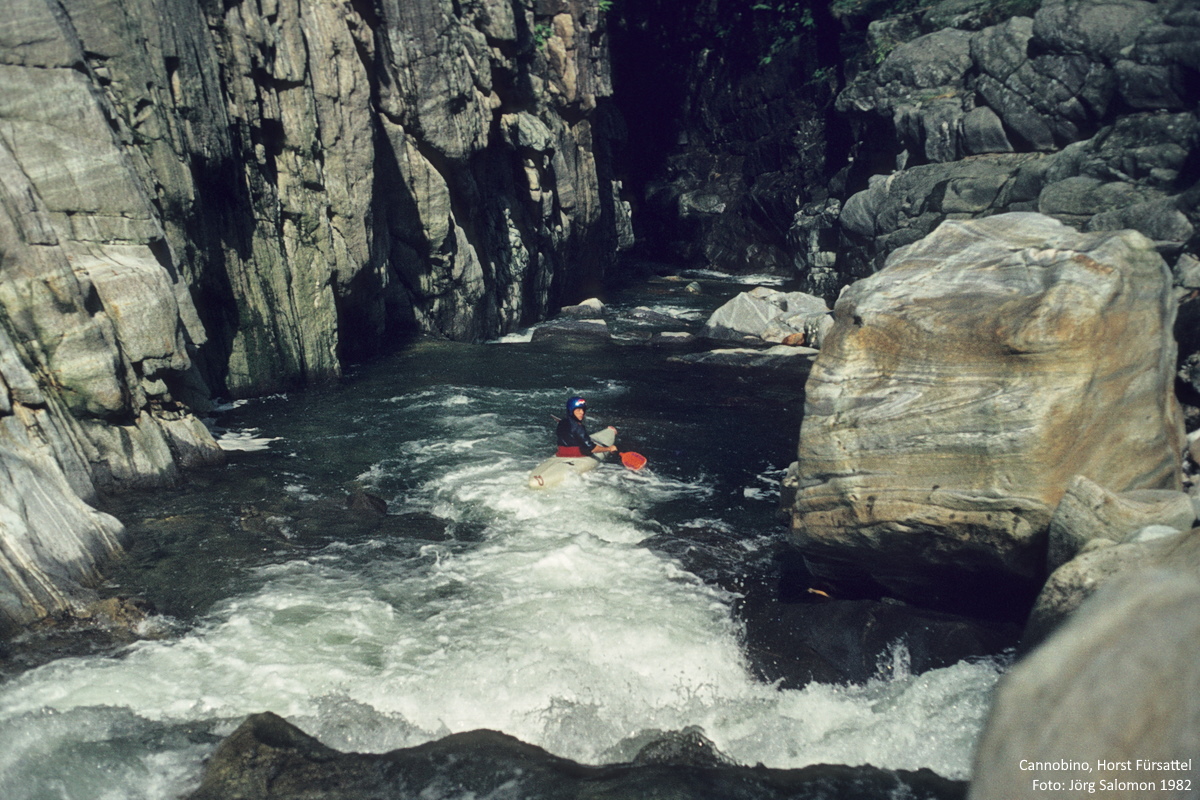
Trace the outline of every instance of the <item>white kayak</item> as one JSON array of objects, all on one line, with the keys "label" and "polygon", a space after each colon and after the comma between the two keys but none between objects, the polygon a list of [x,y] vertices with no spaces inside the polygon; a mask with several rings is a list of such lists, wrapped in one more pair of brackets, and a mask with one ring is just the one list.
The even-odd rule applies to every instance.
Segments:
[{"label": "white kayak", "polygon": [[[547,488],[559,484],[570,475],[585,473],[597,467],[602,461],[602,455],[591,455],[579,457],[550,457],[540,464],[529,474],[528,486],[533,489]],[[606,428],[590,435],[593,441],[600,445],[611,446],[615,441],[616,431],[611,428]]]}]

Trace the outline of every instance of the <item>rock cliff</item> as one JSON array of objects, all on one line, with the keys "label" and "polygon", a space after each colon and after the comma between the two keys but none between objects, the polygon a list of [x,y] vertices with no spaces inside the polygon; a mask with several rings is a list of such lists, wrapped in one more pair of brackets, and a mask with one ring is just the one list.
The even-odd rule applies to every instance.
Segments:
[{"label": "rock cliff", "polygon": [[[1035,210],[1087,231],[1135,228],[1156,242],[1171,266],[1198,247],[1197,80],[1200,25],[1196,0],[926,0],[917,3],[874,0],[748,4],[659,3],[648,0],[633,11],[629,29],[618,38],[618,78],[638,62],[624,50],[669,47],[673,63],[652,98],[662,112],[663,131],[636,132],[634,152],[656,146],[666,152],[645,184],[641,224],[695,266],[793,276],[801,289],[833,301],[842,287],[881,268],[889,253],[926,235],[944,220]],[[618,99],[633,113],[644,106],[619,83]]]},{"label": "rock cliff", "polygon": [[105,488],[170,481],[181,466],[220,460],[220,451],[196,416],[214,395],[241,396],[278,391],[338,376],[344,363],[382,351],[408,330],[468,339],[497,335],[536,318],[602,280],[633,236],[612,163],[624,126],[612,108],[605,15],[595,0],[443,0],[183,2],[179,0],[13,0],[0,27],[0,442],[4,493],[0,494],[0,631],[79,602],[101,559],[119,547],[119,524],[85,505]]}]

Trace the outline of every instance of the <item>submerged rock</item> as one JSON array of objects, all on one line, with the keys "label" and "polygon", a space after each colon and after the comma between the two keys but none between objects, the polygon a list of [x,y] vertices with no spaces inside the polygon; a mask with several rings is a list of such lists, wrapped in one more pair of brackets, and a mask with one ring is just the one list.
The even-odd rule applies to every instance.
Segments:
[{"label": "submerged rock", "polygon": [[596,342],[605,342],[611,339],[609,328],[605,320],[601,319],[559,319],[538,327],[533,332],[530,342],[568,342],[575,341]]},{"label": "submerged rock", "polygon": [[812,680],[824,683],[863,683],[875,677],[893,678],[898,672],[915,675],[934,669],[948,667],[964,659],[997,656],[1017,644],[1020,628],[1014,624],[981,622],[962,617],[928,611],[900,603],[863,600],[815,600],[811,602],[784,603],[750,600],[739,605],[739,616],[745,620],[747,653],[757,676],[768,682],[778,682],[782,688],[801,688]]},{"label": "submerged rock", "polygon": [[386,516],[388,512],[388,506],[387,501],[380,497],[361,490],[355,490],[346,497],[346,507],[352,515],[362,518],[377,518]]},{"label": "submerged rock", "polygon": [[1038,214],[1007,214],[976,221],[946,222],[927,238],[892,255],[885,270],[846,289],[835,308],[835,323],[808,379],[798,461],[798,490],[793,512],[793,537],[818,575],[832,579],[869,578],[899,596],[925,603],[982,604],[998,609],[1029,601],[1044,575],[1047,529],[1053,511],[1075,475],[1083,475],[1117,493],[1137,489],[1180,489],[1183,431],[1174,389],[1173,303],[1168,272],[1152,243],[1134,232],[1081,234]]},{"label": "submerged rock", "polygon": [[188,800],[351,800],[407,800],[418,797],[519,797],[525,800],[565,800],[606,797],[617,798],[667,797],[694,800],[821,800],[832,797],[853,797],[857,800],[887,800],[899,796],[923,800],[956,800],[965,796],[965,783],[944,779],[928,770],[896,771],[873,768],[824,765],[782,770],[727,765],[705,744],[684,733],[645,744],[636,763],[593,766],[579,764],[495,731],[480,730],[457,734],[424,745],[378,754],[341,753],[328,747],[276,715],[264,712],[250,717],[220,745],[208,763],[200,788],[190,795]]}]

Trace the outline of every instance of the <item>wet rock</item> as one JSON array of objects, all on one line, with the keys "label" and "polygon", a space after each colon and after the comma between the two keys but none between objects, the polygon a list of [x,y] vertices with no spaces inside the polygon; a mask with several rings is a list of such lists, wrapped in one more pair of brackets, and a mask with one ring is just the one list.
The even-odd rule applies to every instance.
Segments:
[{"label": "wet rock", "polygon": [[560,314],[565,317],[575,319],[600,319],[603,315],[604,309],[604,305],[598,298],[591,298],[578,304],[564,307],[560,310]]},{"label": "wet rock", "polygon": [[1037,214],[1007,214],[976,221],[943,223],[932,236],[895,253],[884,270],[847,288],[835,307],[835,322],[806,385],[806,407],[800,435],[798,491],[793,513],[793,536],[819,576],[849,580],[868,576],[901,598],[932,604],[987,601],[999,607],[1028,602],[1044,575],[1049,519],[1075,475],[1081,474],[1115,492],[1181,488],[1182,420],[1174,394],[1173,302],[1166,268],[1150,242],[1136,233],[1082,234]]},{"label": "wet rock", "polygon": [[560,319],[545,324],[535,328],[530,341],[536,343],[575,342],[605,342],[611,339],[610,331],[606,322],[601,319]]},{"label": "wet rock", "polygon": [[741,348],[719,349],[673,357],[668,360],[682,363],[712,365],[744,369],[793,370],[808,374],[818,350],[801,346],[778,345],[767,349]]},{"label": "wet rock", "polygon": [[697,337],[689,332],[665,331],[654,333],[650,339],[650,344],[654,346],[667,347],[678,347],[690,345],[697,341]]},{"label": "wet rock", "polygon": [[864,600],[813,599],[809,602],[780,603],[751,598],[738,606],[738,614],[746,623],[746,647],[752,666],[760,678],[768,682],[779,681],[782,688],[800,688],[810,682],[862,684],[873,678],[891,678],[897,670],[915,674],[948,666],[968,658],[998,656],[1017,644],[1021,628],[1013,623],[990,623],[915,608],[902,603]]},{"label": "wet rock", "polygon": [[635,308],[622,315],[622,319],[645,325],[650,325],[664,327],[677,327],[684,324],[683,320],[665,313],[659,312],[645,306]]},{"label": "wet rock", "polygon": [[99,600],[79,610],[75,615],[75,619],[88,621],[95,625],[110,631],[121,631],[132,636],[147,619],[148,609],[144,604],[132,599],[114,597]]},{"label": "wet rock", "polygon": [[[1200,600],[1200,537],[1191,533],[1150,569],[1138,570],[1094,595],[1064,627],[1012,668],[1000,681],[994,704],[977,749],[969,797],[973,800],[1003,800],[1028,795],[1032,781],[1094,783],[1099,797],[1188,796],[1188,790],[1162,790],[1163,779],[1189,781],[1193,791],[1200,774],[1195,744],[1200,736],[1200,667],[1192,644],[1200,633],[1200,616],[1194,612]],[[1100,780],[1148,783],[1154,790],[1100,787]],[[1147,762],[1181,762],[1165,768]],[[1024,769],[1028,761],[1048,768]],[[1118,766],[1100,768],[1100,762],[1117,762]]]},{"label": "wet rock", "polygon": [[243,531],[283,542],[290,542],[296,535],[296,518],[290,515],[261,509],[255,506],[245,506],[240,509],[238,520],[238,527]]},{"label": "wet rock", "polygon": [[499,792],[532,800],[566,800],[601,797],[677,797],[692,800],[812,800],[840,796],[877,800],[903,795],[928,800],[958,800],[965,795],[966,784],[941,778],[928,770],[894,771],[871,767],[813,766],[791,771],[717,764],[718,759],[695,759],[706,748],[697,748],[686,732],[653,745],[643,762],[596,766],[583,765],[554,755],[499,732],[481,730],[457,734],[420,746],[379,754],[339,753],[272,713],[252,715],[222,743],[207,764],[202,783],[188,800],[213,800],[237,797],[246,800],[309,800],[361,798],[392,800],[442,795],[451,790],[457,796],[488,796]]},{"label": "wet rock", "polygon": [[653,739],[639,748],[631,763],[639,765],[666,764],[684,766],[705,767],[723,765],[733,765],[734,761],[720,752],[713,743],[698,730],[691,729],[682,731],[657,732]]},{"label": "wet rock", "polygon": [[346,497],[346,508],[355,516],[367,519],[385,517],[388,512],[388,504],[384,499],[361,490],[357,490]]}]

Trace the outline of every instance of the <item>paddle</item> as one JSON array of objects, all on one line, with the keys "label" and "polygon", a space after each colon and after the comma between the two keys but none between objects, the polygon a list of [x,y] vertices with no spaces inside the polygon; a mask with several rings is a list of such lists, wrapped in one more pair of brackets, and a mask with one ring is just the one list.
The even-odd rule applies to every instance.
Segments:
[{"label": "paddle", "polygon": [[[617,452],[623,465],[632,471],[637,471],[646,466],[648,459],[644,456],[633,451]],[[557,423],[561,419],[552,414],[550,415]]]},{"label": "paddle", "polygon": [[647,458],[639,453],[628,451],[618,453],[622,463],[625,467],[633,471],[639,470],[645,466],[647,462]]}]

